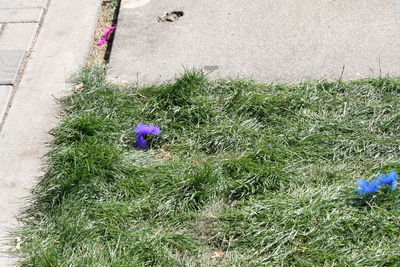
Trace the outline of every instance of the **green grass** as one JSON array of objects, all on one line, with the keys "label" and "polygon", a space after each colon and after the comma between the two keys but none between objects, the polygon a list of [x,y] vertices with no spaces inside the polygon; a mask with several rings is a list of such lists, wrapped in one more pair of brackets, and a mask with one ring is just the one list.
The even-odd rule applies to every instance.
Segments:
[{"label": "green grass", "polygon": [[[238,80],[208,81],[201,72],[187,72],[175,81],[164,85],[145,88],[129,86],[122,89],[105,82],[104,67],[93,67],[82,71],[75,81],[83,84],[83,88],[62,101],[67,116],[52,132],[54,139],[48,158],[49,170],[35,190],[33,202],[23,218],[26,224],[20,233],[25,266],[398,266],[400,262],[400,204],[399,191],[383,192],[367,199],[356,198],[356,182],[360,177],[369,178],[381,172],[400,169],[400,79],[386,78],[349,82],[308,82],[292,85],[268,85]],[[137,123],[149,123],[159,126],[163,132],[162,136],[151,139],[151,150],[145,151],[136,150],[133,128]]]}]

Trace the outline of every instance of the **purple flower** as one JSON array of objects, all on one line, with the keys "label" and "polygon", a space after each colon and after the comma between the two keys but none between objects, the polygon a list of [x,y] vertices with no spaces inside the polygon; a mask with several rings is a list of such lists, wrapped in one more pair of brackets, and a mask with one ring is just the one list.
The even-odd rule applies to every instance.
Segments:
[{"label": "purple flower", "polygon": [[161,130],[157,126],[144,124],[139,124],[135,127],[136,137],[136,145],[140,148],[145,150],[148,149],[148,143],[146,139],[144,137],[149,134],[152,134],[157,135],[161,134]]}]

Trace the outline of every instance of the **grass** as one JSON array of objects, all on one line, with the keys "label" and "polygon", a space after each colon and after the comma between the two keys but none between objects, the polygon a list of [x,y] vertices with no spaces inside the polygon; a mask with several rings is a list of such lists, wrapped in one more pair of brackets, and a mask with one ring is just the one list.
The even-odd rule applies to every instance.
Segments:
[{"label": "grass", "polygon": [[[400,206],[399,191],[383,192],[365,199],[357,198],[356,180],[392,170],[400,171],[400,80],[391,77],[350,82],[308,82],[292,85],[268,85],[239,80],[208,81],[202,73],[194,71],[186,73],[171,83],[144,88],[128,86],[121,89],[105,81],[104,67],[92,67],[84,70],[76,79],[78,91],[62,101],[66,115],[61,124],[53,130],[54,140],[48,158],[49,170],[35,190],[33,202],[22,219],[26,224],[19,234],[22,244],[20,252],[24,257],[23,266],[398,266],[400,262]],[[134,148],[135,136],[132,130],[137,123],[150,123],[160,127],[163,134],[150,140],[151,148],[148,152]]]}]

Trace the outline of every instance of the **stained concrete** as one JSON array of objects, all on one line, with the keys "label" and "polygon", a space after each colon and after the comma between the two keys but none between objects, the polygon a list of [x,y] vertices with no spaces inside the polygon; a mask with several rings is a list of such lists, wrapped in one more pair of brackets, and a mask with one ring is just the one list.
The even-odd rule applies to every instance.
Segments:
[{"label": "stained concrete", "polygon": [[[354,79],[384,75],[400,75],[400,4],[399,0],[279,0],[201,0],[124,0],[121,7],[117,29],[110,60],[109,79],[119,82],[160,83],[173,77],[187,68],[204,69],[212,77],[234,77],[251,78],[262,81],[288,82],[299,81],[306,78],[317,79]],[[175,22],[158,22],[158,17],[175,10],[184,11],[185,15]]]}]

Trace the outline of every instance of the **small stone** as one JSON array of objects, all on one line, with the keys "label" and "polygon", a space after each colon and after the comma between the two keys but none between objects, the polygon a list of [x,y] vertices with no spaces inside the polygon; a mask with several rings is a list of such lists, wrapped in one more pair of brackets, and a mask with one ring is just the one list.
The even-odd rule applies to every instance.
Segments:
[{"label": "small stone", "polygon": [[81,81],[81,83],[76,84],[74,90],[74,91],[79,92],[77,91],[82,91],[84,89],[84,85]]},{"label": "small stone", "polygon": [[224,256],[226,254],[222,251],[220,250],[216,250],[211,253],[213,254],[212,258],[220,258]]}]

